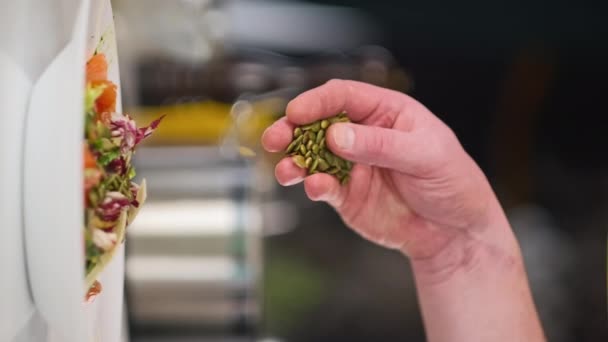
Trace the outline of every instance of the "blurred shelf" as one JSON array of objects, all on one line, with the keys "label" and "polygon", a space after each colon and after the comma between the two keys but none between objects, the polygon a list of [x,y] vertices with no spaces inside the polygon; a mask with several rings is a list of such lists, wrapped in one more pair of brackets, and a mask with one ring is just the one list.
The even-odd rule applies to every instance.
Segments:
[{"label": "blurred shelf", "polygon": [[144,238],[186,238],[214,236],[229,236],[244,228],[250,234],[259,234],[261,222],[261,214],[256,205],[240,203],[232,199],[186,200],[177,200],[151,201],[140,212],[137,218],[128,231],[128,236],[135,239]]}]

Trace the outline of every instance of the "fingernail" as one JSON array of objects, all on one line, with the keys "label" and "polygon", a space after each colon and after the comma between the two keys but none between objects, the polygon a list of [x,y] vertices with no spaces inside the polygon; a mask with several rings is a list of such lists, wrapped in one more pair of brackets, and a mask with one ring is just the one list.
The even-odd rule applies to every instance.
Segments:
[{"label": "fingernail", "polygon": [[334,196],[333,195],[331,192],[327,192],[322,194],[317,197],[317,201],[321,201],[330,203],[333,199]]},{"label": "fingernail", "polygon": [[333,138],[334,142],[340,149],[347,150],[351,149],[353,146],[355,138],[355,134],[353,129],[346,124],[336,124],[333,130]]},{"label": "fingernail", "polygon": [[292,179],[291,179],[283,184],[283,186],[291,186],[299,183],[303,181],[304,179],[303,177],[299,177],[299,176]]}]

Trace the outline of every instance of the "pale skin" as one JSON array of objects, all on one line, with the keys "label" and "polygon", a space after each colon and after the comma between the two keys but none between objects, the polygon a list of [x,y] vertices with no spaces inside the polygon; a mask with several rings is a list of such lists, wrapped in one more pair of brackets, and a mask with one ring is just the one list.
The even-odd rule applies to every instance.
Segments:
[{"label": "pale skin", "polygon": [[294,127],[346,111],[353,123],[334,124],[328,129],[326,143],[334,153],[356,163],[351,173],[351,181],[342,187],[335,178],[325,173],[308,176],[287,157],[276,165],[275,175],[280,184],[288,186],[303,182],[306,193],[312,201],[324,201],[334,207],[348,226],[363,237],[382,246],[400,251],[409,258],[414,274],[427,337],[430,342],[465,341],[512,341],[539,342],[545,339],[530,291],[520,249],[502,209],[485,175],[462,147],[453,132],[424,106],[405,94],[354,81],[334,80],[302,94],[289,103],[286,116],[267,129],[262,139],[265,149],[271,152],[282,152],[291,141]]}]

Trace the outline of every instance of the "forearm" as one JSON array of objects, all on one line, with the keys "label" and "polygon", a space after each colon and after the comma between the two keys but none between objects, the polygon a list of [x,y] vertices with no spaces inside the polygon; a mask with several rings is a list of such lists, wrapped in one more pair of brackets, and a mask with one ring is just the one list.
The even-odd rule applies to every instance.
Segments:
[{"label": "forearm", "polygon": [[432,259],[412,261],[421,309],[429,342],[465,341],[470,342],[480,341],[507,342],[519,341],[532,342],[545,341],[542,330],[531,295],[520,250],[502,210],[497,205],[493,225],[478,236],[459,237],[460,241],[454,241],[440,253]]}]

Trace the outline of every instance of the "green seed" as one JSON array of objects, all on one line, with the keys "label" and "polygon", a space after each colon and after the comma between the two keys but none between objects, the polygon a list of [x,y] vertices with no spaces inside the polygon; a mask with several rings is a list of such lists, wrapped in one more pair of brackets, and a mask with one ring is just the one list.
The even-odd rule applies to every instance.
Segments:
[{"label": "green seed", "polygon": [[312,158],[310,157],[308,157],[305,161],[305,167],[308,168],[311,166],[312,162]]},{"label": "green seed", "polygon": [[315,143],[318,144],[319,144],[324,137],[324,135],[325,131],[321,130],[323,131],[319,131],[316,136]]},{"label": "green seed", "polygon": [[307,133],[309,141],[310,140],[311,140],[315,141],[316,137],[316,133],[312,131],[308,131]]},{"label": "green seed", "polygon": [[302,129],[300,127],[296,127],[294,130],[294,137],[296,137],[296,138],[302,135]]},{"label": "green seed", "polygon": [[349,174],[353,164],[332,153],[327,147],[326,136],[326,131],[333,123],[340,122],[351,122],[345,112],[343,112],[333,117],[313,122],[309,124],[294,128],[293,133],[293,140],[288,146],[285,154],[290,155],[297,167],[306,168],[308,174],[313,174],[322,172],[333,175],[344,185],[350,178]]},{"label": "green seed", "polygon": [[314,172],[317,168],[319,164],[319,159],[317,158],[316,160],[315,158],[309,170],[310,173]]},{"label": "green seed", "polygon": [[325,171],[330,167],[328,163],[322,158],[318,158],[319,168],[321,171]]},{"label": "green seed", "polygon": [[349,118],[347,117],[345,113],[343,113],[339,115],[331,118],[329,120],[330,124],[341,122],[350,122]]},{"label": "green seed", "polygon": [[344,185],[348,183],[350,179],[350,176],[349,175],[345,175],[340,181],[341,185]]},{"label": "green seed", "polygon": [[286,153],[290,153],[291,152],[299,147],[298,145],[301,144],[303,138],[304,137],[300,136],[291,143],[290,144],[287,149],[286,152]]},{"label": "green seed", "polygon": [[338,117],[333,117],[329,119],[330,124],[333,124],[339,122],[340,118]]},{"label": "green seed", "polygon": [[306,164],[305,159],[304,157],[300,155],[295,155],[297,156],[292,157],[293,162],[299,167],[302,168],[306,168]]},{"label": "green seed", "polygon": [[309,124],[302,127],[301,126],[302,130],[307,131],[311,130],[315,132],[317,132],[320,128],[320,122],[315,122],[310,124]]},{"label": "green seed", "polygon": [[298,142],[295,141],[291,142],[288,146],[286,150],[286,153],[291,153],[295,148],[297,144],[297,143]]}]

